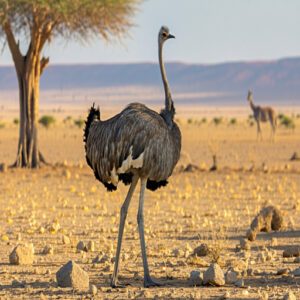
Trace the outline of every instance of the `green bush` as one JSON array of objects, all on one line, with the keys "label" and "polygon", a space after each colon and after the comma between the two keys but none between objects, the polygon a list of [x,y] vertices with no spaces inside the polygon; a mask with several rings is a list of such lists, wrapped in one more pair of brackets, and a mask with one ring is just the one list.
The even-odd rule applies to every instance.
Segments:
[{"label": "green bush", "polygon": [[284,115],[280,118],[279,117],[280,121],[280,125],[284,126],[286,128],[290,129],[294,129],[295,127],[295,123],[293,119],[288,116]]},{"label": "green bush", "polygon": [[212,121],[216,126],[222,123],[222,117],[214,117]]},{"label": "green bush", "polygon": [[207,122],[206,116],[205,118],[204,116],[201,120],[202,125],[203,124]]},{"label": "green bush", "polygon": [[16,118],[13,120],[13,124],[18,125],[19,124],[19,120],[20,119]]},{"label": "green bush", "polygon": [[55,118],[53,116],[49,115],[45,115],[43,116],[39,119],[39,123],[47,129],[56,122]]},{"label": "green bush", "polygon": [[236,125],[237,123],[237,119],[235,118],[231,118],[229,121],[229,125]]},{"label": "green bush", "polygon": [[78,128],[82,128],[84,126],[85,122],[83,119],[79,118],[80,119],[74,120],[74,125],[78,127]]},{"label": "green bush", "polygon": [[188,124],[192,124],[193,123],[193,119],[191,118],[190,117],[187,121]]}]

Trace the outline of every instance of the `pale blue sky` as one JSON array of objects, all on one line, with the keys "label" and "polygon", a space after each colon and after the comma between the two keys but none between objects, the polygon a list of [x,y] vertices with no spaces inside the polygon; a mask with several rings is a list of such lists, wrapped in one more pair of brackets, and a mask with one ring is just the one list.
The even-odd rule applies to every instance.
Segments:
[{"label": "pale blue sky", "polygon": [[[122,43],[116,42],[112,44],[107,44],[100,40],[95,39],[86,45],[75,42],[56,40],[44,50],[44,54],[50,57],[51,63],[103,63],[157,61],[157,32],[162,24],[169,26],[171,32],[176,36],[176,40],[171,40],[165,48],[165,56],[167,61],[179,61],[193,63],[212,63],[228,61],[253,60],[267,60],[291,56],[300,56],[300,0],[147,0],[141,5],[134,19],[137,26],[131,29],[129,38],[123,39]],[[0,65],[11,63],[10,53],[6,49],[0,57]]]}]

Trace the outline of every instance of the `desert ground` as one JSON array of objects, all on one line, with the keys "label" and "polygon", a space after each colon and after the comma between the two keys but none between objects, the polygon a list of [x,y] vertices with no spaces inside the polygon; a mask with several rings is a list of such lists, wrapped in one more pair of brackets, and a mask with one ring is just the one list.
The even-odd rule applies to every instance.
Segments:
[{"label": "desert ground", "polygon": [[[138,190],[134,196],[127,218],[121,256],[120,283],[129,284],[124,288],[111,289],[110,284],[117,240],[120,209],[128,188],[120,184],[116,192],[108,193],[94,177],[93,172],[86,166],[82,136],[82,129],[73,124],[72,120],[85,117],[88,104],[75,110],[41,109],[41,114],[52,114],[57,122],[48,129],[40,127],[39,132],[40,148],[50,165],[34,170],[8,169],[0,174],[0,199],[1,221],[0,244],[0,299],[149,299],[282,299],[290,291],[300,300],[300,277],[294,275],[294,271],[300,267],[300,259],[283,257],[283,251],[300,245],[300,161],[290,161],[292,154],[300,151],[300,118],[295,117],[300,111],[292,108],[281,108],[282,112],[293,113],[296,127],[289,129],[279,126],[274,143],[268,140],[270,129],[267,123],[262,127],[264,140],[256,142],[256,128],[247,122],[249,107],[212,109],[203,107],[189,108],[179,107],[177,118],[182,132],[183,144],[183,155],[167,186],[154,192],[147,191],[145,203],[145,232],[150,270],[154,278],[164,286],[149,289],[143,288],[143,272],[136,218],[138,197]],[[250,249],[240,249],[240,240],[244,238],[252,220],[261,209],[268,205],[273,205],[279,208],[283,215],[284,224],[280,230],[266,233],[259,233],[256,240],[249,243]],[[0,131],[0,162],[8,166],[14,162],[17,146],[18,126],[12,123],[17,116],[17,108],[6,111],[4,107],[0,112],[2,127]],[[69,260],[73,260],[88,273],[91,283],[97,287],[97,293],[58,287],[56,281],[56,271]],[[217,262],[224,272],[231,268],[237,272],[240,284],[226,284],[222,286],[193,286],[189,280],[192,270],[199,270],[202,275],[212,262]],[[9,255],[15,246],[23,243],[32,243],[35,251],[33,265],[10,265]],[[205,256],[192,256],[194,248],[204,243],[212,250]],[[93,241],[95,246],[88,251],[77,251],[78,241]],[[102,107],[104,119],[114,114],[120,107]],[[209,172],[214,154],[217,159],[217,171]],[[216,126],[212,121],[214,117],[222,117],[221,123]],[[72,118],[67,122],[62,122],[69,114]],[[232,116],[237,120],[230,124]]]}]

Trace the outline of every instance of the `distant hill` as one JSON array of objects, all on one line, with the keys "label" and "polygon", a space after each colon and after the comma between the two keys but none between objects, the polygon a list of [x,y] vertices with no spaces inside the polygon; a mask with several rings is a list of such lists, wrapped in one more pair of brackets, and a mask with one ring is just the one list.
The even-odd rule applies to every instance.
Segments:
[{"label": "distant hill", "polygon": [[[300,103],[300,57],[295,57],[266,62],[237,62],[206,65],[197,64],[171,63],[166,64],[168,77],[173,91],[178,92],[187,93],[212,92],[224,95],[219,101],[229,99],[235,102],[242,97],[244,99],[248,89],[251,88],[254,92],[255,99],[262,99],[267,102],[271,100],[284,104],[286,102]],[[41,85],[42,90],[60,90],[87,89],[107,87],[138,86],[161,87],[161,81],[158,64],[154,63],[132,63],[128,64],[59,65],[50,65],[42,76]],[[0,67],[0,90],[9,90],[18,88],[15,73],[13,67]]]}]

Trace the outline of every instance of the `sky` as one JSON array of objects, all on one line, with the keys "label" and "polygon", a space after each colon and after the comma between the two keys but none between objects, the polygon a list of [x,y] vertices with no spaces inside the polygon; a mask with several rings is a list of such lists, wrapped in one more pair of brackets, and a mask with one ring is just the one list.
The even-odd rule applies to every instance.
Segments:
[{"label": "sky", "polygon": [[[50,45],[46,46],[43,54],[50,57],[51,64],[97,63],[157,62],[157,34],[161,25],[167,25],[171,33],[176,36],[176,40],[170,40],[164,49],[165,61],[176,61],[190,63],[200,63],[205,64],[232,61],[251,61],[272,60],[285,57],[300,56],[300,0],[146,0],[139,6],[139,10],[132,20],[136,25],[131,29],[127,38],[109,44],[96,37],[87,44],[59,39],[53,40]],[[12,64],[10,53],[7,48],[0,55],[0,65]]]}]

